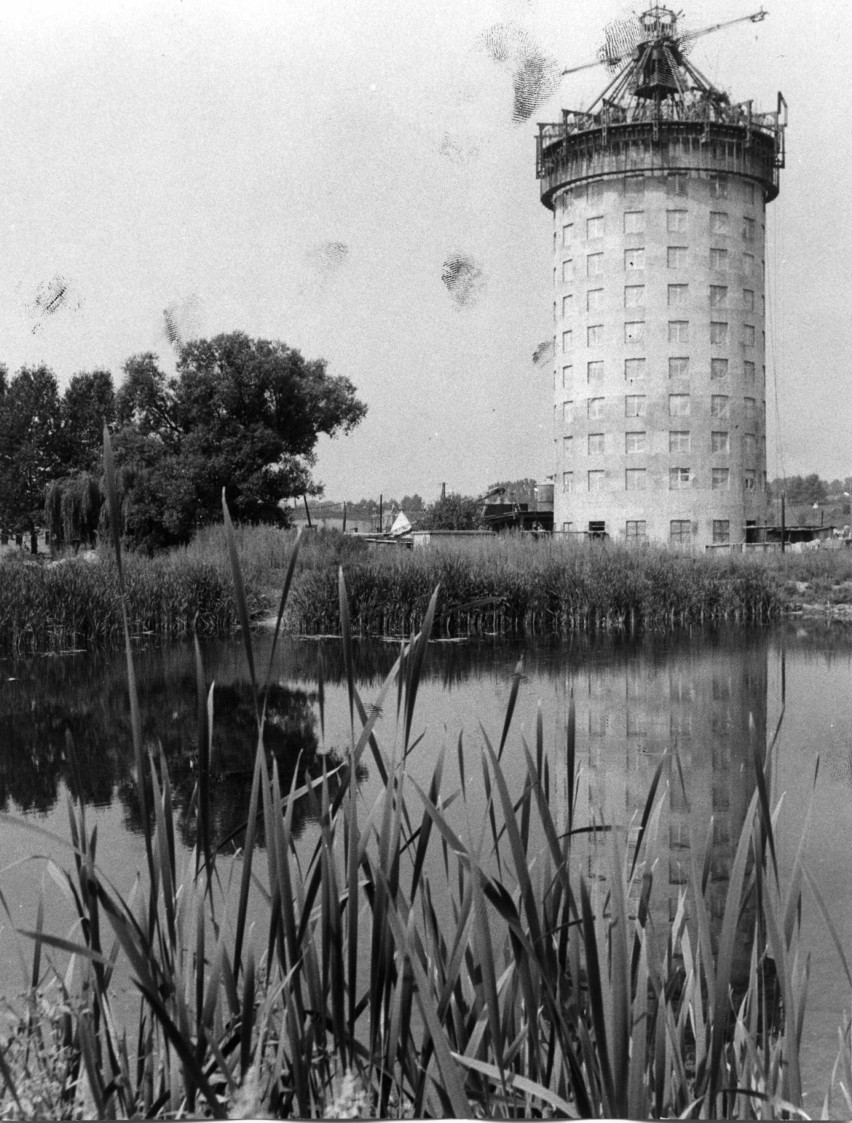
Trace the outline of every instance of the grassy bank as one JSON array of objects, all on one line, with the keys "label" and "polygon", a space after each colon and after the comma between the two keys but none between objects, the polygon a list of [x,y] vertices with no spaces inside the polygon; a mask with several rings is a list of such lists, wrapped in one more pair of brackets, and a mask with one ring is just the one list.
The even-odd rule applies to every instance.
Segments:
[{"label": "grassy bank", "polygon": [[[598,831],[607,855],[605,893],[593,893],[579,855],[587,824],[576,821],[577,775],[572,711],[558,755],[565,760],[567,802],[558,819],[541,720],[530,744],[511,731],[518,679],[510,696],[500,742],[476,748],[483,775],[467,814],[468,787],[450,791],[444,777],[444,749],[419,743],[414,709],[438,599],[430,597],[420,634],[405,647],[368,711],[355,686],[347,592],[339,574],[339,609],[353,718],[352,737],[337,773],[312,785],[322,808],[316,845],[306,861],[295,845],[292,816],[299,790],[285,791],[263,748],[264,710],[260,705],[250,810],[236,857],[211,830],[207,685],[199,659],[197,847],[186,870],[176,868],[173,795],[165,763],[144,753],[133,680],[129,681],[137,785],[145,834],[146,868],[131,895],[102,877],[84,807],[69,799],[70,841],[66,873],[53,870],[73,898],[78,920],[69,933],[28,931],[30,998],[0,1056],[1,1115],[19,1117],[354,1117],[806,1117],[799,1062],[807,973],[798,931],[805,888],[811,883],[799,853],[787,885],[781,884],[767,786],[772,756],[754,745],[755,788],[731,865],[723,912],[716,922],[705,898],[711,852],[704,824],[693,824],[690,869],[673,921],[656,897],[668,893],[661,809],[662,758],[628,853],[606,824]],[[820,1107],[825,1117],[852,1111],[852,1046],[845,1026],[831,1090]],[[140,998],[137,1022],[118,1025],[110,994],[118,959],[127,962]],[[407,776],[406,761],[414,751],[431,753],[434,764],[429,788],[421,789]],[[365,807],[355,773],[364,761],[384,780],[376,805]],[[522,755],[527,767],[521,789],[512,791],[500,762],[505,751]],[[747,977],[734,982],[735,942],[748,939]],[[248,618],[239,572],[234,577],[238,615]],[[38,824],[1,817],[6,829],[39,831]],[[247,662],[256,683],[250,631],[245,629]],[[71,953],[73,962],[54,971],[48,961]],[[783,1017],[773,1017],[775,989],[783,996]],[[822,907],[820,897],[809,894],[806,907]]]}]

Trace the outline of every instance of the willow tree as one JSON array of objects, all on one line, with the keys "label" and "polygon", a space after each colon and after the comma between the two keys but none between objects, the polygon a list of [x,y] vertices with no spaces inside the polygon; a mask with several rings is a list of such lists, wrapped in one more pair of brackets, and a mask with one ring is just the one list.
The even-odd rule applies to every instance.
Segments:
[{"label": "willow tree", "polygon": [[100,485],[96,477],[89,472],[80,472],[75,475],[54,480],[48,484],[45,494],[45,523],[55,550],[71,546],[76,550],[82,546],[93,547],[96,541],[103,497]]}]

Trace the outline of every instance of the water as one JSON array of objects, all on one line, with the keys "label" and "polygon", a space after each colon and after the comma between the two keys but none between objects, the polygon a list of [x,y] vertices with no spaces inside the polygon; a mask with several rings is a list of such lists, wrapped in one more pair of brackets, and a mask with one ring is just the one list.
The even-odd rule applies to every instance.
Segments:
[{"label": "water", "polygon": [[[596,641],[431,645],[413,728],[426,734],[410,758],[409,771],[421,786],[428,786],[440,746],[447,748],[445,792],[458,786],[462,769],[467,791],[463,828],[478,838],[487,811],[481,764],[484,736],[498,744],[517,659],[524,660],[516,711],[503,763],[513,792],[523,784],[522,733],[532,746],[540,707],[556,814],[564,820],[568,796],[564,746],[569,699],[575,697],[580,819],[590,815],[627,827],[642,807],[663,749],[677,747],[686,790],[670,755],[665,760],[656,883],[663,883],[662,903],[672,914],[688,870],[690,829],[711,847],[710,912],[719,921],[735,844],[754,788],[754,751],[761,755],[787,703],[771,769],[771,802],[783,801],[778,836],[781,870],[790,870],[804,823],[817,756],[821,759],[807,853],[808,867],[821,888],[848,956],[852,957],[852,868],[847,857],[852,818],[852,634],[841,628],[785,625],[774,629],[717,631],[633,640],[606,637]],[[71,779],[65,732],[73,736],[90,824],[98,823],[100,863],[123,891],[145,864],[139,808],[135,793],[123,655],[0,662],[0,807],[67,839],[66,799]],[[316,775],[322,758],[348,742],[349,714],[340,647],[334,642],[285,641],[275,659],[267,741],[288,787],[299,752]],[[173,784],[182,859],[196,840],[189,804],[194,784],[196,702],[194,656],[189,645],[136,653],[145,740],[163,747]],[[217,641],[202,648],[206,679],[215,682],[214,759],[219,778],[211,791],[217,840],[236,832],[247,812],[254,741],[253,703],[241,645]],[[812,960],[803,1067],[815,1101],[821,1100],[836,1052],[836,1029],[850,1002],[827,927],[813,906],[804,913],[805,941]],[[46,856],[62,867],[71,859],[54,840],[3,822],[0,886],[15,925],[33,928],[39,891],[43,887],[49,927],[65,932],[73,917]],[[391,644],[357,643],[357,672],[363,700],[372,702],[398,651]],[[0,993],[15,994],[23,987],[17,942],[6,917],[0,932]],[[315,839],[315,806],[301,800],[294,821],[305,848]],[[388,748],[393,741],[395,697],[391,694],[376,725],[379,739]],[[379,792],[375,766],[367,759],[360,786],[367,807]],[[585,870],[594,884],[601,884],[602,864],[590,849]],[[256,666],[266,668],[271,645],[264,636],[257,643]],[[325,683],[324,725],[320,719],[319,668]],[[748,947],[739,948],[739,969],[747,965]]]}]

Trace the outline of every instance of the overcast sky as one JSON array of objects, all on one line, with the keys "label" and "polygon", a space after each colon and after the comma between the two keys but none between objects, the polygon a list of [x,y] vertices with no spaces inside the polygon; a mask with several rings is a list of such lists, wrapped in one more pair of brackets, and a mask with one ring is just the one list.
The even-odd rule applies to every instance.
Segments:
[{"label": "overcast sky", "polygon": [[[552,364],[533,365],[534,348],[551,334],[551,225],[535,181],[535,121],[558,119],[561,107],[584,108],[608,80],[601,68],[570,77],[524,123],[513,122],[512,75],[484,46],[495,41],[526,44],[564,67],[592,59],[606,21],[629,14],[632,7],[607,0],[164,0],[45,3],[0,3],[0,111],[3,121],[0,167],[0,358],[11,370],[45,361],[64,385],[76,371],[107,366],[118,380],[127,356],[151,349],[173,364],[163,309],[187,337],[236,330],[282,340],[353,380],[370,413],[352,436],[319,443],[318,476],[335,499],[417,492],[431,500],[441,487],[474,494],[495,480],[552,473]],[[788,161],[767,225],[769,476],[781,473],[774,397],[776,380],[783,462],[788,474],[816,471],[828,478],[852,473],[852,425],[849,182],[852,131],[845,79],[852,56],[852,7],[843,3],[765,0],[769,17],[708,35],[692,53],[700,69],[735,98],[773,109],[779,87],[789,102]],[[690,26],[699,26],[757,10],[751,0],[683,0]],[[441,279],[453,262],[465,263],[454,288]]]}]

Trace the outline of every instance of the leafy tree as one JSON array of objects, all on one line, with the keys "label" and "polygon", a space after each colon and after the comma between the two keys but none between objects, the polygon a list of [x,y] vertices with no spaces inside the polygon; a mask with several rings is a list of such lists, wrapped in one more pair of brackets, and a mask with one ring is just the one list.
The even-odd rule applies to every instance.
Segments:
[{"label": "leafy tree", "polygon": [[481,502],[477,498],[454,493],[449,493],[427,507],[419,523],[419,528],[437,530],[441,529],[464,530],[477,529],[480,525]]},{"label": "leafy tree", "polygon": [[526,503],[531,506],[535,500],[537,481],[529,477],[508,481],[500,481],[489,486],[488,491],[502,487],[505,491],[502,501],[509,503]]},{"label": "leafy tree", "polygon": [[45,489],[50,480],[60,474],[62,469],[61,449],[60,404],[57,381],[53,373],[45,365],[33,368],[24,367],[9,381],[4,368],[0,384],[0,527],[17,534],[29,533],[32,553],[37,551],[36,535],[43,518]]},{"label": "leafy tree", "polygon": [[415,493],[412,495],[405,495],[400,502],[401,509],[407,513],[419,511],[424,508],[424,503],[422,498],[419,494]]},{"label": "leafy tree", "polygon": [[247,522],[284,518],[278,503],[284,498],[321,492],[311,476],[318,434],[348,433],[366,414],[366,406],[356,398],[354,385],[346,378],[328,376],[324,360],[305,360],[299,352],[277,341],[254,340],[238,332],[186,344],[181,350],[176,378],[166,377],[153,354],[136,355],[125,364],[125,381],[116,395],[117,434],[114,441],[123,509],[124,532],[134,543],[153,548],[187,541],[199,525],[219,518],[222,487],[234,517]]},{"label": "leafy tree", "polygon": [[104,425],[112,426],[115,419],[115,394],[112,377],[109,371],[99,369],[91,372],[82,372],[73,376],[62,397],[60,412],[60,420],[62,432],[62,454],[66,472],[89,471],[99,466],[101,457]]}]

